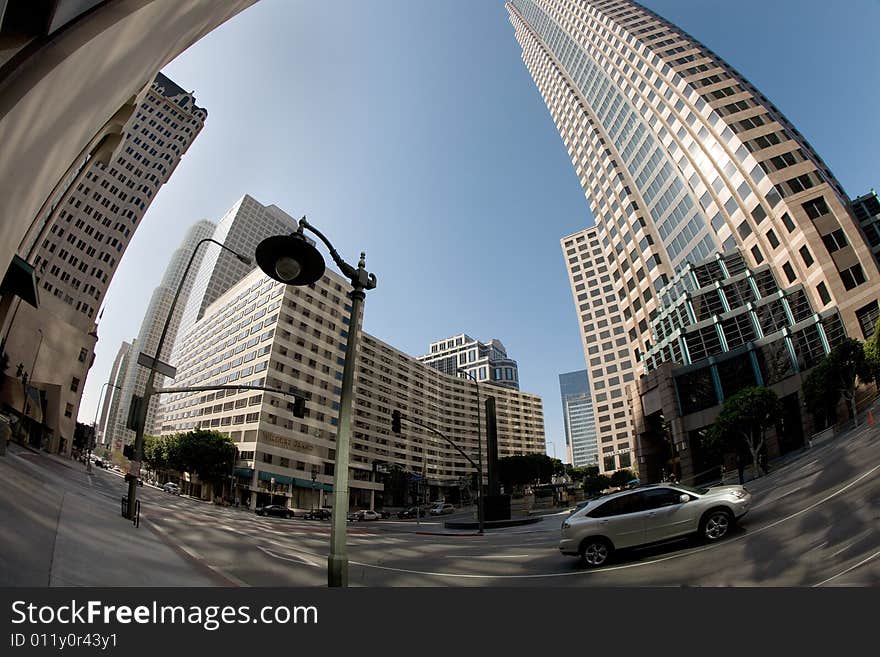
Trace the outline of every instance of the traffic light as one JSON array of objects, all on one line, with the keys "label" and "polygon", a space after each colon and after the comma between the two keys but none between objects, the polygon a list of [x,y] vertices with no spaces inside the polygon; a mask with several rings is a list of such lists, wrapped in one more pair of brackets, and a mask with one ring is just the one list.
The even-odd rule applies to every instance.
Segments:
[{"label": "traffic light", "polygon": [[123,446],[123,456],[129,460],[133,460],[135,455],[134,452],[134,444],[127,444]]},{"label": "traffic light", "polygon": [[399,410],[393,410],[392,415],[392,432],[396,434],[401,434],[401,414]]},{"label": "traffic light", "polygon": [[295,417],[300,418],[304,418],[306,409],[305,405],[305,401],[306,401],[304,397],[296,396],[293,405],[293,413]]}]

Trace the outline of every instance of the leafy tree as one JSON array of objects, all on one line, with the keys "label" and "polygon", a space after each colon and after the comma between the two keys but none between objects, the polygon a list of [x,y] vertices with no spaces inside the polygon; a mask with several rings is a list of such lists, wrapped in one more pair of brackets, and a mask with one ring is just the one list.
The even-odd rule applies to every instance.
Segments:
[{"label": "leafy tree", "polygon": [[758,470],[758,456],[764,446],[766,430],[775,424],[781,415],[781,407],[777,395],[771,389],[764,387],[748,387],[725,400],[723,409],[706,435],[706,439],[709,444],[741,452],[744,447],[749,450],[757,474]]},{"label": "leafy tree", "polygon": [[870,376],[871,380],[880,385],[880,320],[879,318],[873,334],[864,344],[864,351],[867,367],[866,376]]},{"label": "leafy tree", "polygon": [[512,490],[517,487],[541,483],[550,483],[556,469],[555,460],[543,454],[529,454],[501,458],[498,463],[499,479],[507,491]]},{"label": "leafy tree", "polygon": [[599,473],[598,466],[588,466],[584,467],[572,467],[569,473],[573,481],[578,482],[584,481],[587,477],[596,477]]},{"label": "leafy tree", "polygon": [[166,472],[172,470],[180,471],[184,470],[180,462],[178,446],[179,445],[178,434],[168,436],[154,436],[146,435],[144,438],[144,462],[155,472]]},{"label": "leafy tree", "polygon": [[198,429],[185,433],[177,434],[175,452],[178,469],[197,474],[200,480],[214,485],[223,481],[229,477],[235,461],[236,453],[236,447],[230,438],[215,431]]},{"label": "leafy tree", "polygon": [[635,477],[632,471],[628,469],[616,470],[611,476],[610,481],[611,486],[618,487],[622,487],[635,478]]},{"label": "leafy tree", "polygon": [[810,408],[823,410],[827,418],[835,418],[834,410],[839,400],[843,398],[855,423],[858,424],[855,399],[856,388],[859,380],[870,381],[873,377],[865,347],[856,339],[846,338],[831,351],[809,374],[804,386],[805,401]]},{"label": "leafy tree", "polygon": [[584,477],[583,484],[584,490],[587,495],[594,495],[598,494],[603,490],[610,487],[611,483],[610,479],[608,476],[598,473],[598,468],[596,468]]},{"label": "leafy tree", "polygon": [[88,450],[93,437],[93,427],[80,422],[76,422],[72,447],[77,450],[82,451]]}]

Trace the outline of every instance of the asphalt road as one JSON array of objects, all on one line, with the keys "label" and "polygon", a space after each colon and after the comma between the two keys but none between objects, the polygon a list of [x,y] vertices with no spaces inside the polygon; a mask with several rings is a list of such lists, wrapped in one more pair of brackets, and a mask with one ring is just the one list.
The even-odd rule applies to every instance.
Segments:
[{"label": "asphalt road", "polygon": [[[620,554],[607,566],[593,571],[558,553],[559,527],[567,513],[545,517],[539,524],[489,531],[482,537],[443,529],[441,519],[377,521],[348,524],[349,585],[353,586],[880,586],[880,432],[876,427],[864,427],[805,454],[747,486],[753,495],[753,508],[730,537],[713,546],[691,539]],[[144,485],[140,490],[143,521],[172,549],[202,571],[210,570],[220,583],[257,586],[325,586],[330,522],[264,518],[242,509],[221,508],[208,503],[171,495]],[[81,483],[84,475],[66,467],[54,477],[67,477],[78,490],[119,500],[125,484],[117,474],[96,470],[88,487]],[[37,533],[28,538],[37,541],[46,538]]]}]

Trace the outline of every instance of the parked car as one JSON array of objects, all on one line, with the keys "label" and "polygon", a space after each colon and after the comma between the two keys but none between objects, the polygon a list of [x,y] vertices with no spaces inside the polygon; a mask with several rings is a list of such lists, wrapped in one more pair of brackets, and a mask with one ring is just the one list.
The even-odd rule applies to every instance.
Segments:
[{"label": "parked car", "polygon": [[304,517],[310,520],[328,520],[332,518],[332,513],[330,509],[322,508],[310,510]]},{"label": "parked car", "polygon": [[678,485],[653,485],[611,494],[591,501],[566,519],[562,524],[559,548],[562,554],[580,557],[588,567],[605,565],[615,550],[662,542],[696,533],[709,542],[719,541],[727,535],[730,529],[750,509],[751,495],[743,486],[735,485],[700,488]]},{"label": "parked car", "polygon": [[94,461],[94,465],[97,467],[101,468],[105,467],[103,461],[99,458],[95,458]]},{"label": "parked car", "polygon": [[416,506],[413,506],[406,509],[399,511],[397,515],[399,519],[407,519],[419,517],[423,517],[426,515],[423,509]]},{"label": "parked car", "polygon": [[360,518],[360,512],[358,511],[349,511],[347,514],[346,519],[351,522],[358,521]]},{"label": "parked car", "polygon": [[383,510],[379,510],[378,512],[382,520],[383,519],[388,519],[392,516],[390,511]]},{"label": "parked car", "polygon": [[255,510],[256,514],[262,516],[271,516],[289,518],[293,518],[294,514],[293,510],[283,505],[272,504],[259,507]]},{"label": "parked car", "polygon": [[377,512],[372,510],[363,510],[358,513],[358,520],[363,521],[371,521],[380,519],[381,515]]},{"label": "parked car", "polygon": [[452,504],[448,503],[439,503],[430,509],[430,515],[439,515],[450,514],[454,512],[455,508]]},{"label": "parked car", "polygon": [[162,486],[162,490],[165,492],[177,495],[180,495],[180,490],[179,486],[175,483],[171,482],[167,482]]}]

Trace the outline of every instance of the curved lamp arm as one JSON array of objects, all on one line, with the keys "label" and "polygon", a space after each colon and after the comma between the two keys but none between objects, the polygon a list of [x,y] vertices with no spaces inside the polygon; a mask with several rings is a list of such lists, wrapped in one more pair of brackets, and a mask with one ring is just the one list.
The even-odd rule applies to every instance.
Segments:
[{"label": "curved lamp arm", "polygon": [[316,228],[306,221],[305,215],[299,221],[299,232],[302,233],[305,228],[317,235],[327,247],[332,258],[344,275],[350,278],[353,286],[368,290],[376,287],[377,281],[375,274],[366,272],[365,267],[365,253],[361,252],[357,270],[344,261],[326,237]]}]

